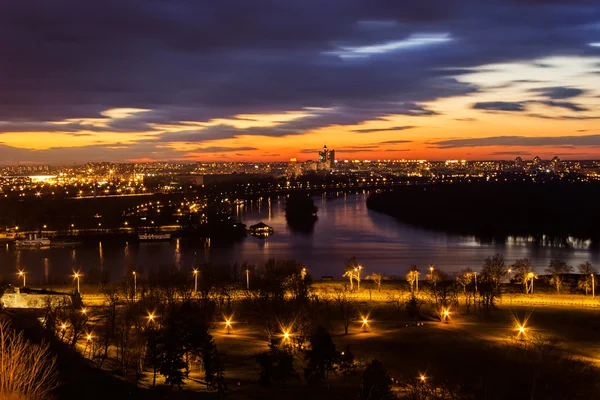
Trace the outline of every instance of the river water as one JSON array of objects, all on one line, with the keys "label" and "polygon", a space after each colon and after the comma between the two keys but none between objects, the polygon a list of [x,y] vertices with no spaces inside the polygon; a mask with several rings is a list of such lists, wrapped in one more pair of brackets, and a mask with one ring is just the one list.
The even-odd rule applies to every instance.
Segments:
[{"label": "river water", "polygon": [[285,199],[248,203],[235,209],[238,216],[247,226],[262,221],[274,228],[275,234],[265,240],[250,236],[239,242],[225,247],[214,246],[206,247],[199,239],[196,243],[177,239],[170,242],[115,244],[102,243],[71,248],[59,248],[20,250],[4,245],[0,246],[0,278],[16,282],[16,270],[26,269],[28,284],[37,285],[66,280],[73,270],[80,270],[84,275],[94,270],[108,271],[110,280],[119,281],[133,268],[141,275],[161,265],[174,265],[187,269],[204,262],[216,264],[242,262],[260,265],[270,258],[301,260],[317,280],[324,276],[341,277],[344,261],[353,256],[364,265],[364,273],[379,272],[389,276],[401,276],[414,264],[424,272],[431,263],[452,274],[467,266],[479,271],[485,258],[496,253],[502,253],[508,262],[527,257],[532,261],[538,272],[542,272],[551,259],[561,259],[574,266],[585,261],[600,265],[600,252],[582,246],[575,248],[536,246],[524,240],[510,238],[504,243],[485,243],[472,236],[461,236],[425,230],[401,223],[388,216],[367,210],[366,194],[348,195],[341,194],[336,197],[320,197],[315,199],[319,208],[318,219],[312,233],[297,233],[289,229],[284,216]]}]

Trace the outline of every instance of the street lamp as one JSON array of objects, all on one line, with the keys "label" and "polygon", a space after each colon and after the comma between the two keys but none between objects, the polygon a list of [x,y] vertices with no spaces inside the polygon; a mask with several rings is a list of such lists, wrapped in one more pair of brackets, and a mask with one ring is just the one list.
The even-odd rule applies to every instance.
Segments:
[{"label": "street lamp", "polygon": [[23,287],[26,287],[26,274],[24,270],[20,270],[18,273],[18,276],[21,277],[22,277],[23,281]]},{"label": "street lamp", "polygon": [[421,382],[424,383],[425,383],[427,378],[426,375],[422,374],[420,374],[420,378],[419,376]]},{"label": "street lamp", "polygon": [[197,292],[197,285],[198,273],[198,269],[194,269],[193,271],[194,277],[194,282],[195,280],[194,287],[194,294],[198,293]]},{"label": "street lamp", "polygon": [[369,330],[369,323],[368,316],[361,316],[362,322],[362,328],[364,332],[370,331]]},{"label": "street lamp", "polygon": [[77,292],[79,295],[80,291],[80,277],[81,275],[78,270],[76,273],[75,271],[73,276],[77,281]]},{"label": "street lamp", "polygon": [[443,318],[444,322],[448,322],[448,320],[450,316],[450,311],[448,309],[444,309],[443,312]]},{"label": "street lamp", "polygon": [[246,270],[247,290],[249,290],[249,270],[247,267]]},{"label": "street lamp", "polygon": [[307,271],[306,267],[303,267],[301,271],[301,278],[304,279],[307,273]]},{"label": "street lamp", "polygon": [[227,319],[225,322],[227,333],[228,334],[230,334],[231,326],[231,319]]},{"label": "street lamp", "polygon": [[134,284],[134,289],[133,298],[135,302],[137,295],[137,276],[136,271],[133,271],[132,274],[133,274]]},{"label": "street lamp", "polygon": [[592,282],[592,295],[594,299],[595,297],[595,277],[593,273],[591,274]]},{"label": "street lamp", "polygon": [[357,289],[360,293],[360,273],[363,267],[360,265],[356,267],[355,266],[354,270],[356,274],[357,284]]}]

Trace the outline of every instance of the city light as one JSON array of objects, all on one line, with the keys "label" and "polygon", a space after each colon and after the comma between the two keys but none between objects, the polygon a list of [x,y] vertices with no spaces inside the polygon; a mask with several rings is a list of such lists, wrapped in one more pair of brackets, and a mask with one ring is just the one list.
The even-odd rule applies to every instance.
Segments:
[{"label": "city light", "polygon": [[421,382],[424,383],[425,383],[427,378],[426,375],[422,374],[420,374],[420,378],[419,376]]},{"label": "city light", "polygon": [[74,271],[73,277],[77,282],[77,293],[80,293],[80,281],[81,273],[78,271]]},{"label": "city light", "polygon": [[19,270],[18,275],[20,277],[23,279],[23,287],[26,287],[26,272],[23,270]]}]

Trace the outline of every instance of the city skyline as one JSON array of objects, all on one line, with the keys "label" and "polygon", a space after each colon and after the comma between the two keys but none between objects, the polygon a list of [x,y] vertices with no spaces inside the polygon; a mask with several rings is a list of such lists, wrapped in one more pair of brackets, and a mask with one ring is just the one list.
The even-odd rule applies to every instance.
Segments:
[{"label": "city skyline", "polygon": [[336,149],[336,159],[504,160],[560,157],[564,159],[600,159],[600,31],[598,24],[600,5],[584,0],[561,4],[553,1],[475,2],[411,4],[348,1],[247,4],[238,0],[219,4],[185,1],[176,3],[138,2],[125,6],[114,1],[80,3],[70,0],[46,8],[42,2],[31,4],[7,3],[0,6],[0,34],[13,39],[2,43],[0,110],[0,160],[5,164],[67,164],[103,161],[125,162],[164,161],[262,161],[313,160],[324,144]]}]

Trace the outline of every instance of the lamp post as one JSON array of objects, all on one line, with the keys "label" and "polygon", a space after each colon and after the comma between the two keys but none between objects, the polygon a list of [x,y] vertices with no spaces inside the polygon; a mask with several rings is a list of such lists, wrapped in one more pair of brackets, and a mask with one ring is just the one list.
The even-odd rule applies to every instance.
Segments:
[{"label": "lamp post", "polygon": [[226,326],[227,334],[230,334],[231,326],[231,320],[229,319],[227,320],[226,321]]},{"label": "lamp post", "polygon": [[592,297],[595,298],[595,277],[593,273],[591,274],[592,282]]},{"label": "lamp post", "polygon": [[474,280],[475,292],[477,292],[477,274],[475,270],[474,275]]},{"label": "lamp post", "polygon": [[80,293],[80,274],[77,272],[75,272],[74,275],[73,275],[77,282],[77,293]]},{"label": "lamp post", "polygon": [[246,268],[246,274],[247,286],[247,290],[249,290],[249,270],[250,269]]},{"label": "lamp post", "polygon": [[195,269],[193,270],[194,278],[194,294],[198,293],[197,292],[197,287],[198,271],[199,270]]},{"label": "lamp post", "polygon": [[133,274],[134,284],[134,289],[133,298],[135,302],[137,295],[137,276],[136,271],[133,271],[132,274]]},{"label": "lamp post", "polygon": [[415,281],[416,285],[416,293],[418,293],[419,289],[418,290],[419,276],[420,273],[417,270],[416,272],[416,277]]},{"label": "lamp post", "polygon": [[18,273],[18,276],[23,278],[23,287],[26,287],[26,274],[24,270],[20,270]]},{"label": "lamp post", "polygon": [[360,272],[363,267],[360,265],[356,267],[355,266],[354,270],[356,274],[357,285],[357,289],[360,293]]}]

